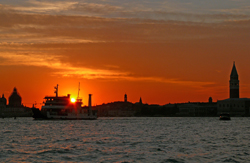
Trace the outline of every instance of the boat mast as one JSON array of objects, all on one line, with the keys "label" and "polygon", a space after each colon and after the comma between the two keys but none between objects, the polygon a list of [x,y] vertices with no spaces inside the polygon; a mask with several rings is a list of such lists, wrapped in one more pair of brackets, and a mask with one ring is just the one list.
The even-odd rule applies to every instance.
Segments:
[{"label": "boat mast", "polygon": [[79,83],[78,90],[78,94],[77,99],[79,99],[80,86],[80,81]]}]

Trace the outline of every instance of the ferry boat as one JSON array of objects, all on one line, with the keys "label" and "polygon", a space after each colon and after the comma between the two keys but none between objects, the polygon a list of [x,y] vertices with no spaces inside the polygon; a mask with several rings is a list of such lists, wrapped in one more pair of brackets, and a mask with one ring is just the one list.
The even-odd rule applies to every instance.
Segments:
[{"label": "ferry boat", "polygon": [[219,120],[231,120],[230,115],[229,113],[221,113],[220,116]]},{"label": "ferry boat", "polygon": [[32,108],[33,113],[33,117],[36,121],[37,119],[44,120],[42,119],[52,120],[93,120],[97,119],[97,112],[94,110],[92,110],[91,101],[91,94],[89,94],[89,106],[87,107],[82,107],[82,99],[79,99],[79,91],[78,93],[78,97],[75,102],[71,102],[71,98],[69,93],[67,96],[58,96],[58,85],[54,88],[56,89],[55,94],[56,92],[56,96],[47,96],[44,98],[45,100],[44,104],[40,110],[36,108]]}]

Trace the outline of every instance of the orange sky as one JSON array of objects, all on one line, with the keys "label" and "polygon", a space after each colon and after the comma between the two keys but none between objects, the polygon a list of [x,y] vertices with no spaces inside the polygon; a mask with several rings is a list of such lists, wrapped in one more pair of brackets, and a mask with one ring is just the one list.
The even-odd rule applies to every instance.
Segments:
[{"label": "orange sky", "polygon": [[[207,101],[210,96],[216,101],[229,97],[229,76],[235,60],[240,80],[240,97],[250,97],[250,78],[249,74],[250,66],[250,16],[244,5],[221,10],[217,12],[212,8],[205,13],[190,13],[182,6],[171,12],[163,9],[159,11],[152,7],[151,10],[127,11],[123,4],[105,4],[90,3],[80,4],[80,2],[66,1],[57,1],[56,8],[52,8],[49,1],[43,3],[33,0],[26,4],[0,4],[0,85],[0,92],[8,98],[15,86],[22,97],[24,105],[31,106],[34,102],[41,103],[45,95],[53,95],[53,87],[59,84],[59,95],[71,94],[76,98],[79,81],[81,85],[80,95],[83,99],[84,104],[87,104],[88,93],[93,94],[93,105],[122,100],[125,92],[128,96],[128,101],[137,102],[142,98],[143,103],[160,104],[194,101]],[[77,3],[78,7],[71,8]],[[74,13],[80,11],[85,13]]]}]

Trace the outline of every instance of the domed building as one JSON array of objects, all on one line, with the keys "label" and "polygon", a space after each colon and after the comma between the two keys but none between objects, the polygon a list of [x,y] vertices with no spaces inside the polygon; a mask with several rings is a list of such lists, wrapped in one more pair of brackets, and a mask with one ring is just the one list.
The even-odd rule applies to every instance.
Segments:
[{"label": "domed building", "polygon": [[22,99],[20,95],[18,93],[16,88],[15,87],[12,93],[9,98],[9,106],[13,106],[17,107],[22,106]]},{"label": "domed building", "polygon": [[22,99],[18,92],[16,88],[14,88],[13,91],[9,97],[8,105],[7,106],[7,101],[3,94],[1,99],[1,96],[0,99],[0,115],[2,118],[9,117],[30,117],[32,116],[32,112],[31,108],[22,105]]}]

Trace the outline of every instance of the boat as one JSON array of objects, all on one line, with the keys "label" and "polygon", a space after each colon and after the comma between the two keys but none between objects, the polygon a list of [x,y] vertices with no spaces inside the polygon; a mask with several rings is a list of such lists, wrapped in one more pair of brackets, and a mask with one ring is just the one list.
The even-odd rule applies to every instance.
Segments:
[{"label": "boat", "polygon": [[230,115],[229,113],[221,113],[220,116],[219,120],[231,120]]},{"label": "boat", "polygon": [[79,98],[79,91],[78,93],[78,97],[75,102],[71,102],[71,98],[69,93],[67,96],[58,96],[58,85],[54,88],[56,89],[55,91],[56,95],[54,96],[45,96],[45,100],[44,104],[41,108],[41,110],[38,109],[33,107],[32,110],[33,114],[33,118],[36,120],[96,120],[97,118],[97,111],[93,110],[92,111],[91,100],[91,94],[89,94],[89,103],[88,107],[82,107],[82,99]]}]

